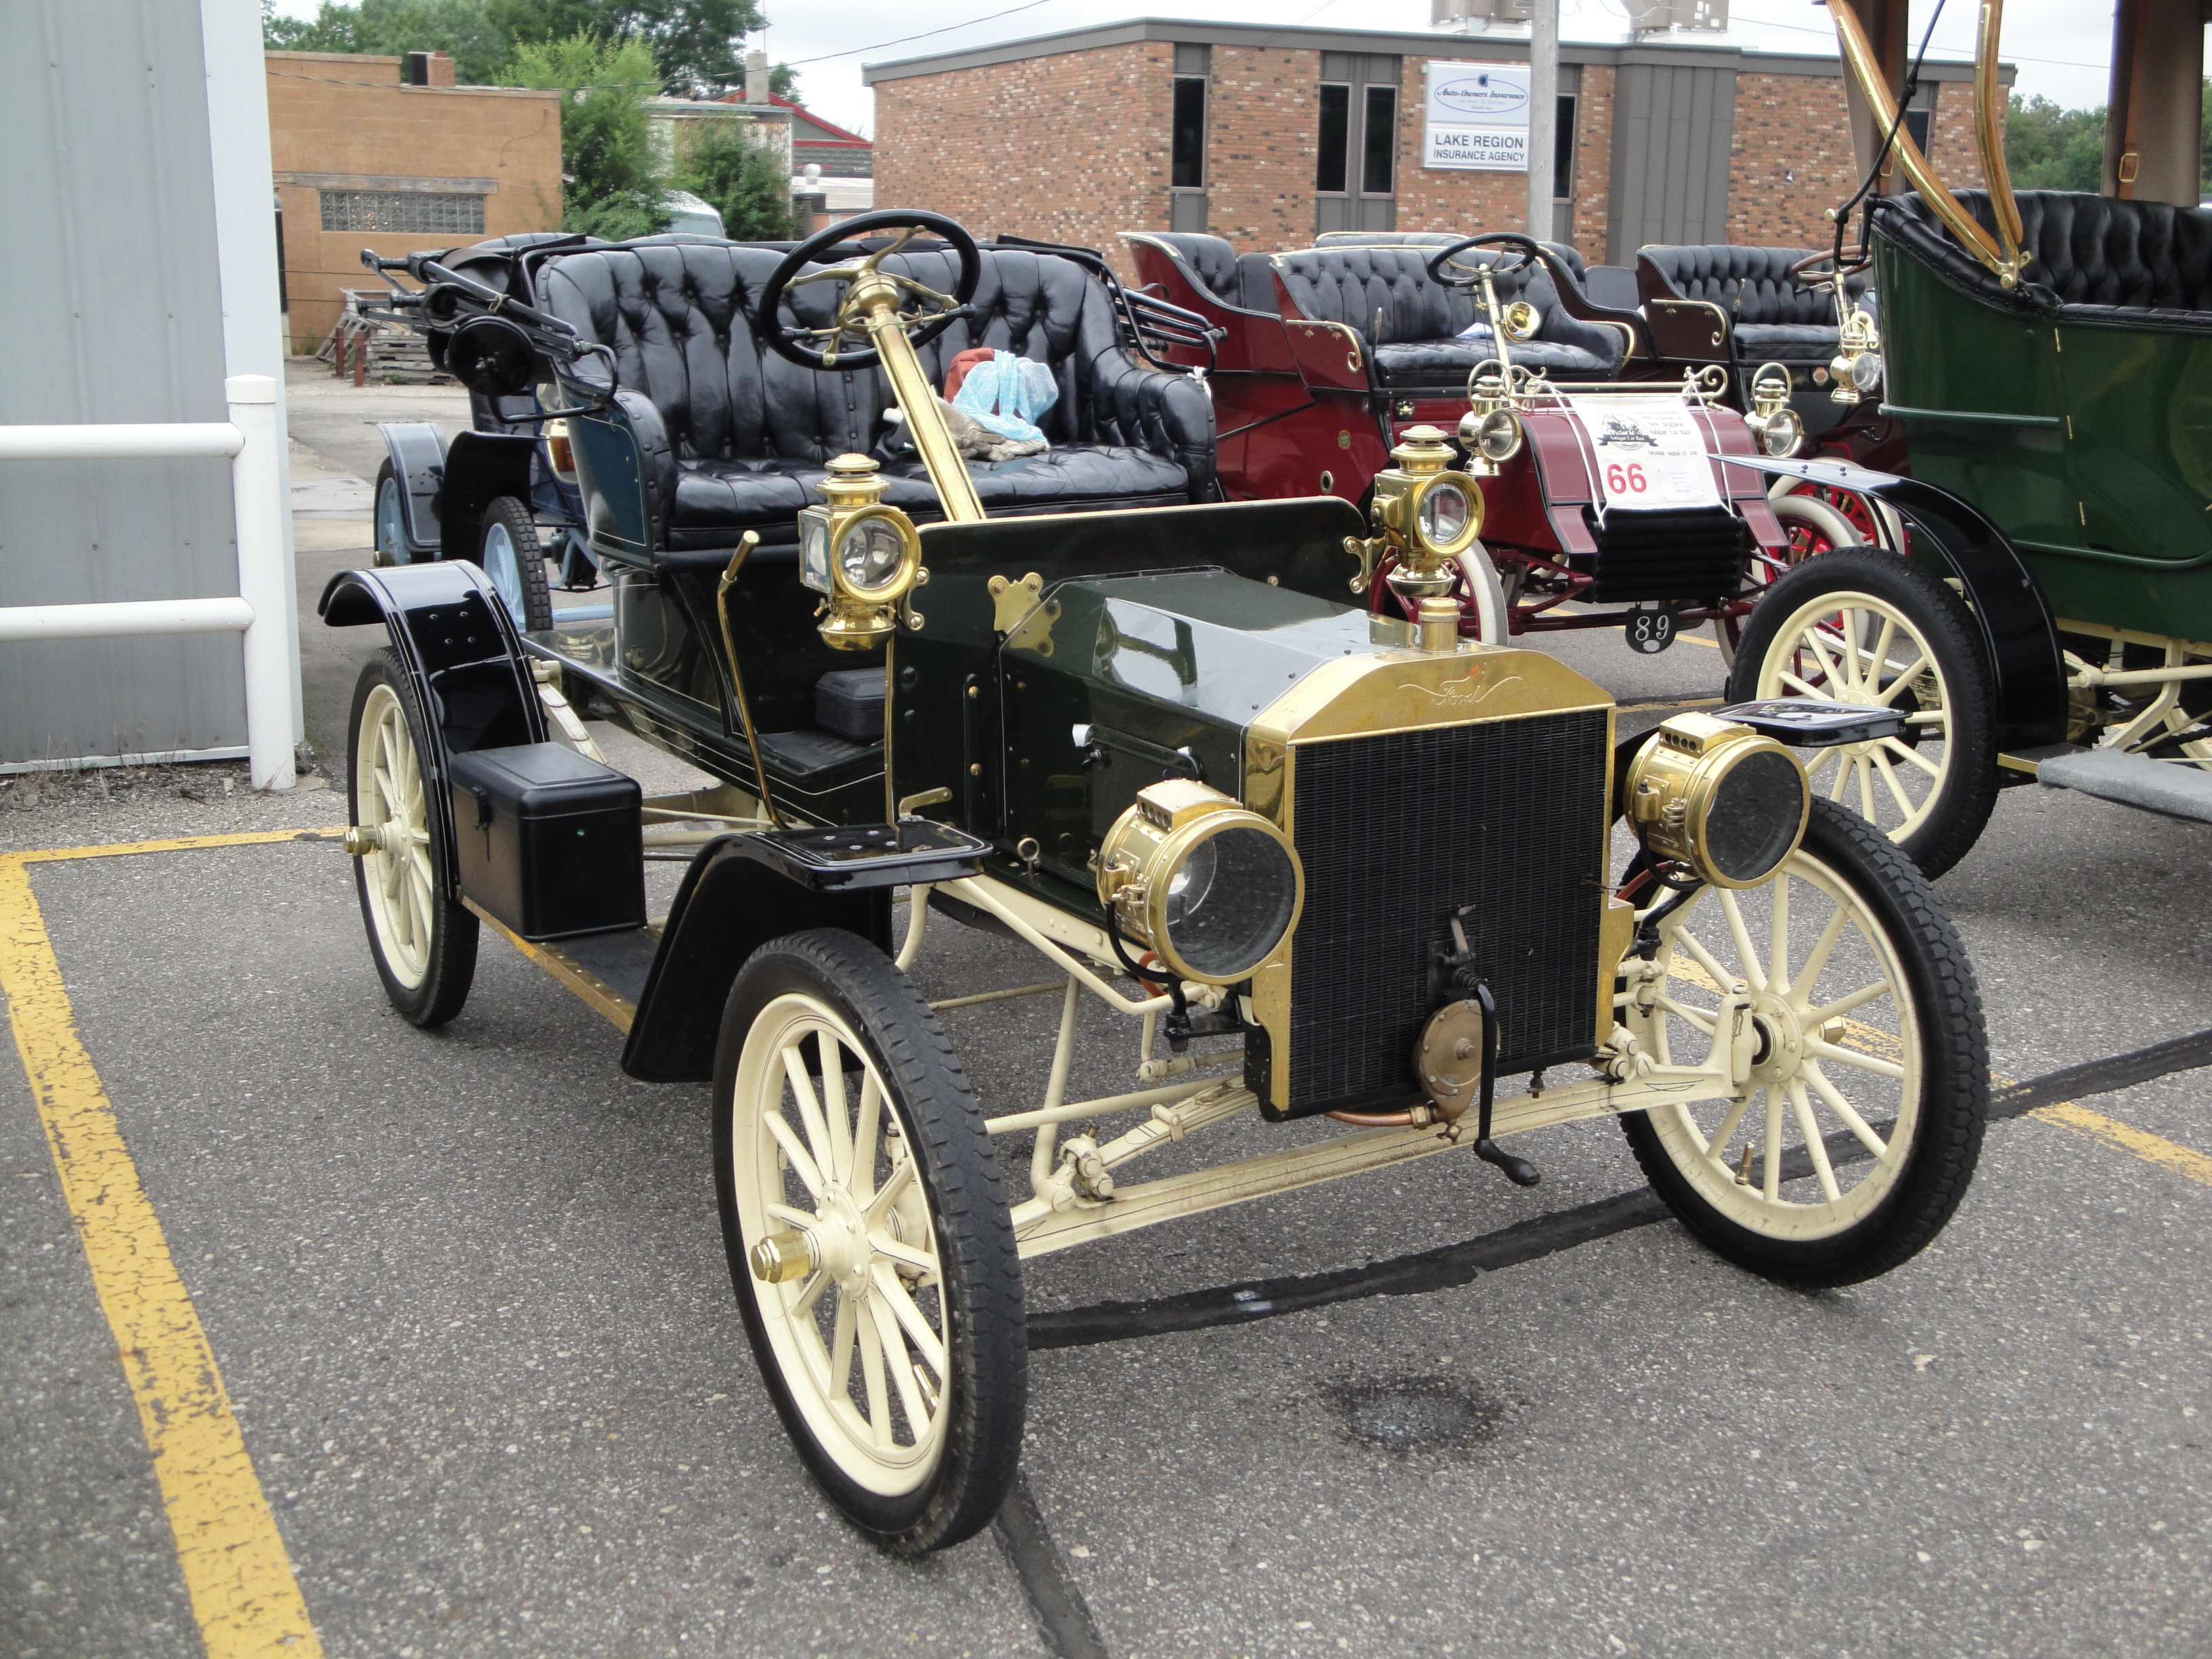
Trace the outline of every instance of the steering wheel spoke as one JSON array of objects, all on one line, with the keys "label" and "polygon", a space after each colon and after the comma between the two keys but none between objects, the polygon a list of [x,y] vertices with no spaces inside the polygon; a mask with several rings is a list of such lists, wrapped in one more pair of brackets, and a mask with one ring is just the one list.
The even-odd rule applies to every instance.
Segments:
[{"label": "steering wheel spoke", "polygon": [[[833,372],[867,368],[882,362],[878,341],[884,328],[896,327],[918,347],[938,337],[962,314],[981,281],[981,255],[973,238],[956,222],[935,214],[890,210],[858,216],[819,231],[787,252],[760,291],[756,308],[761,337],[777,354],[805,368]],[[842,283],[849,289],[871,280],[890,284],[898,293],[937,308],[934,314],[903,305],[891,316],[860,317],[848,295],[841,298],[828,327],[811,327],[781,317],[783,304],[793,289],[811,283]],[[900,272],[881,270],[883,262],[924,234],[942,239],[957,260],[957,278],[949,295]],[[889,243],[858,262],[813,270],[805,268],[830,249],[877,230],[891,234]]]}]

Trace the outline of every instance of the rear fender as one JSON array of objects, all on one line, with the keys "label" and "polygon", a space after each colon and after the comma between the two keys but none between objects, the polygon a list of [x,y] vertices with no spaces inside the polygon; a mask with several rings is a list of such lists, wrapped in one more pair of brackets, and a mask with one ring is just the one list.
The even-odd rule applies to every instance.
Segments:
[{"label": "rear fender", "polygon": [[386,441],[392,470],[400,484],[401,530],[410,560],[433,560],[440,556],[441,541],[438,497],[446,474],[446,445],[441,431],[432,422],[377,422],[377,428]]},{"label": "rear fender", "polygon": [[540,441],[530,434],[490,434],[471,430],[456,434],[448,449],[437,507],[441,530],[441,557],[473,560],[478,553],[484,509],[493,499],[508,495],[527,504],[532,499],[532,464]]},{"label": "rear fender", "polygon": [[2010,751],[2062,743],[2067,737],[2067,685],[2058,635],[2048,604],[2019,552],[1993,522],[1970,503],[1931,484],[1841,462],[1729,456],[1728,463],[1771,476],[1787,476],[1877,498],[1899,513],[1913,534],[1912,556],[1944,576],[1957,578],[1973,614],[1996,685],[1999,749]]},{"label": "rear fender", "polygon": [[629,1075],[648,1082],[710,1081],[723,1010],[734,981],[747,959],[763,944],[793,932],[822,926],[845,928],[891,951],[891,894],[889,886],[840,891],[816,891],[781,873],[741,834],[711,842],[693,860],[672,907],[623,1052],[622,1066]]},{"label": "rear fender", "polygon": [[[385,568],[344,570],[332,578],[319,601],[319,613],[328,626],[346,627],[383,623],[428,724],[432,753],[422,757],[436,799],[447,799],[449,757],[480,749],[539,743],[547,740],[544,714],[507,611],[484,574],[472,563],[441,562]],[[447,822],[446,870],[458,868]],[[433,815],[442,823],[450,813]]]}]

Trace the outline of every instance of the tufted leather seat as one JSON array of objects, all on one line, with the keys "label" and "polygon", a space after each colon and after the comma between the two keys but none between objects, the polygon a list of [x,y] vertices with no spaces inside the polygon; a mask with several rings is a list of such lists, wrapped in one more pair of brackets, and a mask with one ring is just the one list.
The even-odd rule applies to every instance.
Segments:
[{"label": "tufted leather seat", "polygon": [[[1825,364],[1837,351],[1839,336],[1832,295],[1798,284],[1790,268],[1817,250],[1727,245],[1650,246],[1639,251],[1639,269],[1660,279],[1644,289],[1646,298],[1685,299],[1717,305],[1729,316],[1735,354],[1746,365],[1776,360],[1792,364]],[[1855,301],[1866,292],[1869,280],[1863,274],[1846,278],[1846,293]]]},{"label": "tufted leather seat", "polygon": [[[884,499],[927,520],[942,513],[924,468],[883,417],[895,400],[880,367],[833,373],[806,370],[769,351],[754,335],[756,297],[782,256],[775,250],[722,241],[650,239],[550,260],[538,282],[540,305],[613,353],[617,401],[639,438],[648,514],[658,514],[658,549],[674,553],[729,548],[750,528],[767,548],[796,544],[796,513],[816,501],[827,459],[849,451],[875,453],[890,485]],[[1213,427],[1210,399],[1197,381],[1146,367],[1122,345],[1103,285],[1069,261],[1021,250],[986,249],[972,312],[918,351],[926,374],[938,386],[955,354],[977,345],[1018,351],[1053,368],[1060,397],[1041,422],[1054,447],[1044,456],[969,465],[981,504],[992,514],[1179,504],[1212,497]],[[889,258],[884,266],[942,292],[952,288],[957,264],[946,252],[914,252]],[[816,284],[790,293],[792,313],[804,325],[826,323],[836,285]],[[605,359],[586,357],[570,373],[591,384],[605,385]]]},{"label": "tufted leather seat", "polygon": [[[2017,289],[2008,291],[1956,243],[1918,195],[1885,198],[1877,223],[1881,232],[1908,247],[1954,283],[2001,303],[2093,320],[2145,321],[2168,326],[2212,328],[2212,210],[2069,192],[2018,191],[2025,251],[2033,255]],[[1996,225],[1986,191],[1962,191],[1957,199],[1987,228]]]},{"label": "tufted leather seat", "polygon": [[[1487,343],[1455,337],[1483,315],[1476,293],[1430,279],[1425,266],[1437,246],[1463,239],[1432,233],[1386,233],[1404,240],[1387,242],[1368,234],[1356,243],[1331,243],[1272,257],[1272,265],[1302,316],[1346,325],[1358,333],[1385,391],[1461,390],[1470,370],[1496,352]],[[1559,305],[1553,278],[1541,268],[1528,264],[1497,283],[1500,302],[1526,298],[1541,317],[1535,337],[1508,345],[1512,360],[1558,375],[1590,379],[1611,376],[1624,355],[1625,343],[1617,332],[1571,318]]]}]

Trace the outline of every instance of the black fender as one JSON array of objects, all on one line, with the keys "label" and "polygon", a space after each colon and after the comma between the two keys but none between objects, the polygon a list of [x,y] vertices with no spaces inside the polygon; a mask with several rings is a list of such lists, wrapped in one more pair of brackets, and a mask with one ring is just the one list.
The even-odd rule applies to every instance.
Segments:
[{"label": "black fender", "polygon": [[[422,757],[440,802],[448,799],[448,762],[453,753],[547,741],[545,715],[512,620],[488,578],[473,563],[439,562],[383,568],[343,570],[331,580],[319,601],[318,612],[327,625],[346,628],[382,622],[426,716],[433,753]],[[457,870],[449,812],[437,813],[448,842],[445,869]]]},{"label": "black fender", "polygon": [[441,556],[441,535],[437,502],[446,471],[446,443],[441,429],[432,422],[377,422],[377,429],[384,438],[393,473],[400,486],[399,496],[403,535],[410,560],[433,561]]},{"label": "black fender", "polygon": [[891,951],[891,890],[888,885],[826,891],[810,887],[782,872],[752,836],[739,833],[710,842],[691,862],[666,920],[622,1056],[623,1070],[642,1081],[711,1081],[723,1007],[743,963],[763,945],[792,932],[818,927],[842,927]]},{"label": "black fender", "polygon": [[441,527],[442,558],[474,560],[478,553],[484,508],[495,498],[510,495],[526,505],[532,501],[532,463],[541,441],[531,434],[492,434],[470,430],[456,434],[447,449],[442,484],[435,504]]},{"label": "black fender", "polygon": [[1966,501],[1926,483],[1839,462],[1728,455],[1713,459],[1771,475],[1792,477],[1879,499],[1899,512],[1914,534],[1913,557],[1944,575],[1958,578],[1977,623],[1996,684],[1999,750],[2014,751],[2064,742],[2067,735],[2068,690],[2057,629],[2047,601],[2019,551],[1990,520]]}]

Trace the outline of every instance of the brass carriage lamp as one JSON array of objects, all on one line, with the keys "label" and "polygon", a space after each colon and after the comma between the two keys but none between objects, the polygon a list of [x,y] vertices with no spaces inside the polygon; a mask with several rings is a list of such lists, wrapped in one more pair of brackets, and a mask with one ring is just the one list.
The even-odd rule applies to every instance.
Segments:
[{"label": "brass carriage lamp", "polygon": [[[799,514],[800,570],[803,585],[826,596],[818,631],[826,643],[841,649],[869,650],[884,644],[897,629],[899,612],[914,587],[925,580],[918,531],[904,512],[881,501],[887,485],[872,458],[849,453],[830,460],[821,490],[827,502],[808,507]],[[909,616],[909,625],[919,625],[919,616]]]},{"label": "brass carriage lamp", "polygon": [[1453,453],[1438,428],[1425,425],[1409,428],[1390,454],[1397,465],[1376,475],[1372,518],[1399,561],[1384,579],[1416,619],[1423,648],[1448,648],[1456,643],[1458,606],[1450,595],[1458,574],[1451,561],[1475,546],[1484,517],[1484,501],[1475,478],[1452,467]]},{"label": "brass carriage lamp", "polygon": [[1750,386],[1752,410],[1745,422],[1763,449],[1770,456],[1784,457],[1794,454],[1802,444],[1804,431],[1802,421],[1790,404],[1792,385],[1790,371],[1780,362],[1767,362],[1755,373]]},{"label": "brass carriage lamp", "polygon": [[1831,399],[1840,404],[1855,404],[1864,396],[1880,393],[1883,367],[1878,330],[1870,313],[1855,304],[1846,309],[1841,321],[1838,355],[1829,366],[1832,381]]}]

